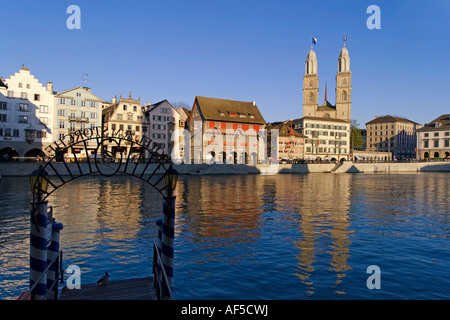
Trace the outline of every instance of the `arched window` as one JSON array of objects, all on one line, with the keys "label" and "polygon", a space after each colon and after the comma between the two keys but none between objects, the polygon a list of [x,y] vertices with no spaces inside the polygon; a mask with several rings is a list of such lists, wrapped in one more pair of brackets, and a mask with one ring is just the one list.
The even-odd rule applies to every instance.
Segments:
[{"label": "arched window", "polygon": [[342,82],[342,86],[346,86],[346,79],[343,79]]},{"label": "arched window", "polygon": [[342,92],[341,101],[343,102],[347,101],[347,92],[345,90]]},{"label": "arched window", "polygon": [[309,103],[313,103],[314,101],[314,96],[312,92],[309,94],[309,98],[308,101]]},{"label": "arched window", "polygon": [[324,116],[324,118],[330,118],[330,116],[327,112]]}]

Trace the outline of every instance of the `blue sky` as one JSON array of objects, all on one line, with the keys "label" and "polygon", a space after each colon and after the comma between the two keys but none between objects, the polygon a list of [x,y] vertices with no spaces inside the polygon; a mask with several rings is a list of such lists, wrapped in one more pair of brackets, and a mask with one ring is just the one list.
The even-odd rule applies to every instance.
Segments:
[{"label": "blue sky", "polygon": [[[333,105],[338,56],[342,47],[344,31],[348,39],[346,46],[350,52],[352,77],[352,118],[357,120],[362,126],[376,115],[390,114],[405,117],[422,124],[450,111],[447,95],[450,88],[450,1],[437,1],[320,0],[314,1],[179,0],[137,1],[97,1],[73,0],[19,1],[1,2],[3,43],[0,52],[0,76],[8,77],[25,64],[42,83],[52,80],[55,90],[61,91],[83,84],[83,73],[88,75],[88,85],[95,94],[109,102],[114,95],[128,95],[131,90],[134,97],[140,96],[143,103],[163,100],[182,101],[192,105],[196,95],[256,102],[267,122],[278,121],[302,117],[302,81],[305,59],[311,45],[311,36],[317,37],[318,42],[314,49],[317,55],[320,92],[318,101],[323,101],[326,81],[328,85],[328,99]],[[81,30],[69,30],[65,24],[70,15],[65,11],[71,3],[81,8]],[[381,29],[368,30],[366,23],[371,14],[366,13],[368,5],[379,5],[381,12]]]}]

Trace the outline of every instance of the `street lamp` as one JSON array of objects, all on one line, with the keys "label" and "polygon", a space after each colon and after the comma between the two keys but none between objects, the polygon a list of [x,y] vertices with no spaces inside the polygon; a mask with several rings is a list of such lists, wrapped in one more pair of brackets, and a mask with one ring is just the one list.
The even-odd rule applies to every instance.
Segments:
[{"label": "street lamp", "polygon": [[177,170],[172,167],[174,166],[170,165],[169,169],[167,170],[165,175],[164,178],[164,183],[165,187],[168,191],[168,196],[172,196],[172,194],[176,187],[179,175]]}]

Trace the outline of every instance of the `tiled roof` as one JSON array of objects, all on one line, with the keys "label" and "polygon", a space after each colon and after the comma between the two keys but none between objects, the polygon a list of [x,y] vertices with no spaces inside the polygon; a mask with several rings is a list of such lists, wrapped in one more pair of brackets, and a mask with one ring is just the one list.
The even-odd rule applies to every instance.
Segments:
[{"label": "tiled roof", "polygon": [[292,121],[287,121],[287,122],[279,124],[273,125],[269,125],[265,128],[269,134],[272,129],[278,129],[279,131],[279,137],[288,137],[292,135],[299,138],[305,138],[307,137],[298,132],[292,128]]},{"label": "tiled roof", "polygon": [[199,110],[204,120],[210,120],[228,122],[246,123],[255,124],[265,124],[266,122],[262,116],[255,102],[248,102],[222,99],[197,96],[196,99],[196,107],[198,106],[200,110]]},{"label": "tiled roof", "polygon": [[335,122],[346,123],[350,123],[350,121],[341,119],[332,118],[318,117],[306,116],[300,119],[301,120],[315,120],[320,121]]},{"label": "tiled roof", "polygon": [[408,119],[394,116],[388,115],[384,116],[381,116],[374,119],[366,123],[366,125],[369,124],[385,123],[400,122],[408,122],[412,123],[417,124],[417,123]]},{"label": "tiled roof", "polygon": [[450,130],[450,114],[444,114],[435,119],[429,123],[426,124],[421,128],[416,131],[427,131],[446,130]]}]

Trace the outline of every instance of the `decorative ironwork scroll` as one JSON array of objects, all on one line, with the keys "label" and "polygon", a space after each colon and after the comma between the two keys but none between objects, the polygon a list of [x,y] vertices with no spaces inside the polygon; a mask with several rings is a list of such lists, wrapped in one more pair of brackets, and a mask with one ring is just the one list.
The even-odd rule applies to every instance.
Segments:
[{"label": "decorative ironwork scroll", "polygon": [[45,156],[43,168],[49,172],[52,177],[48,179],[49,187],[43,196],[43,201],[58,188],[75,179],[84,176],[98,174],[109,177],[118,174],[124,174],[134,176],[153,186],[161,195],[166,188],[162,182],[170,163],[171,159],[158,144],[145,135],[138,140],[134,132],[119,130],[115,132],[109,132],[101,127],[94,127],[71,132],[59,140],[55,141],[44,150]]}]

